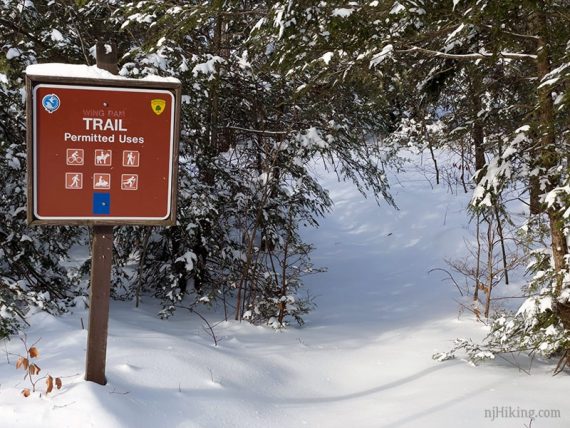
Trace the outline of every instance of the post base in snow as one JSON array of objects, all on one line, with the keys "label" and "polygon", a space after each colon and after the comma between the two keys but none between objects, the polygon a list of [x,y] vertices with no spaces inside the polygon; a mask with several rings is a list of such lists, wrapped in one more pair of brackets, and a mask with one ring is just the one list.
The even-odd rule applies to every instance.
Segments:
[{"label": "post base in snow", "polygon": [[106,381],[105,373],[109,307],[111,270],[112,266],[113,232],[113,226],[93,226],[93,238],[91,254],[92,258],[91,267],[91,282],[87,347],[85,380],[105,385]]}]

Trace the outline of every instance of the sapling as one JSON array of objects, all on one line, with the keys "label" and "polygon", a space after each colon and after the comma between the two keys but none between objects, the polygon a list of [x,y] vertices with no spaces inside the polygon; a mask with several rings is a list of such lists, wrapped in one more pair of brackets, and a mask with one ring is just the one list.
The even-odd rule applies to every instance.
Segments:
[{"label": "sapling", "polygon": [[32,392],[36,392],[36,388],[39,382],[45,379],[46,383],[46,387],[45,391],[46,395],[53,391],[54,385],[57,389],[61,389],[62,385],[62,381],[60,377],[54,378],[49,374],[42,377],[38,377],[42,369],[36,364],[40,354],[36,345],[39,341],[39,338],[32,346],[28,347],[26,335],[20,337],[25,349],[25,356],[19,355],[16,364],[16,370],[21,368],[26,372],[24,379],[30,381],[31,388],[24,388],[21,392],[24,397],[28,397]]}]

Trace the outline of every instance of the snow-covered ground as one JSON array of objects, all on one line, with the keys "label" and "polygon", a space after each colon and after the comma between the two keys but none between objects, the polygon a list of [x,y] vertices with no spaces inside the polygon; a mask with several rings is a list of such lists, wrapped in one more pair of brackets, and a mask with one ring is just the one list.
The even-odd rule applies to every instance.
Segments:
[{"label": "snow-covered ground", "polygon": [[[19,340],[0,344],[0,427],[304,427],[474,427],[570,427],[570,411],[566,408],[570,379],[567,375],[551,376],[553,365],[535,361],[530,376],[502,360],[474,368],[459,360],[437,363],[430,358],[434,352],[449,350],[455,337],[482,338],[486,330],[467,315],[458,316],[457,290],[430,268],[445,267],[443,258],[460,256],[465,251],[463,237],[468,235],[464,210],[467,197],[451,195],[443,186],[433,189],[420,174],[411,172],[399,176],[392,188],[400,211],[361,197],[350,184],[337,184],[332,176],[323,176],[336,204],[334,212],[322,222],[320,229],[305,232],[308,240],[317,246],[313,259],[317,265],[328,267],[328,272],[305,279],[312,295],[317,298],[318,308],[306,317],[306,326],[279,332],[232,321],[217,325],[215,330],[220,342],[216,348],[197,317],[181,312],[166,322],[155,317],[159,308],[148,300],[137,310],[131,302],[112,302],[107,363],[108,385],[101,386],[83,381],[86,334],[81,321],[88,318],[85,310],[57,318],[42,313],[34,314],[27,332],[29,343],[41,338],[37,346],[41,353],[38,364],[45,373],[63,377],[63,388],[46,397],[35,394],[26,399],[19,394],[27,384],[15,367],[14,353],[23,352]],[[544,417],[533,420],[523,414],[541,410],[560,411],[560,417]]]}]

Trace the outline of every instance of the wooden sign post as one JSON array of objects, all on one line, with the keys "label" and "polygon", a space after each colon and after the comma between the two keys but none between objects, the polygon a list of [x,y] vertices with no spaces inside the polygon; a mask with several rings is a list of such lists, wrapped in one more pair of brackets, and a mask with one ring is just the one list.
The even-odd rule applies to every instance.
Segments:
[{"label": "wooden sign post", "polygon": [[[109,310],[113,252],[113,226],[101,225],[93,225],[92,230],[91,263],[90,280],[89,316],[85,371],[85,379],[101,385],[106,385],[106,355],[108,332]],[[105,43],[100,42],[96,43],[96,55],[97,67],[116,75],[118,74],[116,45],[108,45],[111,49],[106,49]]]},{"label": "wooden sign post", "polygon": [[110,289],[112,267],[113,245],[113,226],[93,226],[92,235],[90,287],[89,312],[89,319],[86,358],[86,368],[85,379],[102,385],[106,384],[105,370],[106,364],[106,355],[108,331]]},{"label": "wooden sign post", "polygon": [[[96,71],[93,67],[62,64],[40,64],[28,67],[26,74],[27,98],[28,188],[28,222],[32,225],[77,225],[92,226],[90,312],[86,364],[86,380],[106,384],[105,370],[114,225],[174,225],[176,215],[177,169],[181,90],[180,82],[174,79],[139,80],[116,77]],[[117,75],[116,51],[113,45],[98,43],[97,48],[97,67]]]}]

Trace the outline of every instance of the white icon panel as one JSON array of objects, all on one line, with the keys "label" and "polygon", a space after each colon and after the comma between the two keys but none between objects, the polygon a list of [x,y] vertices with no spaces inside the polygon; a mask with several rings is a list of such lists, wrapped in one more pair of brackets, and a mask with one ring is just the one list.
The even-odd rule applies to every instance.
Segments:
[{"label": "white icon panel", "polygon": [[83,174],[81,173],[71,172],[65,174],[65,187],[66,189],[75,190],[82,189],[83,187]]},{"label": "white icon panel", "polygon": [[126,167],[139,167],[140,157],[140,152],[136,151],[135,151],[125,150],[127,151],[123,151],[123,154],[122,165]]},{"label": "white icon panel", "polygon": [[93,176],[93,188],[96,189],[110,189],[111,185],[111,175],[107,173],[95,173]]},{"label": "white icon panel", "polygon": [[66,150],[66,165],[77,165],[79,166],[84,165],[84,150],[82,149],[78,149],[72,148]]},{"label": "white icon panel", "polygon": [[[73,166],[83,166],[85,163],[85,156],[84,149],[70,148],[66,150],[66,164]],[[93,173],[93,189],[98,190],[109,190],[111,187],[111,173]],[[65,173],[65,188],[75,190],[83,188],[83,173],[75,172]],[[122,156],[122,166],[135,168],[140,166],[140,152],[132,150],[124,150]],[[112,150],[108,149],[95,149],[95,155],[94,162],[96,166],[112,166]],[[138,190],[138,182],[139,178],[138,174],[121,174],[121,190]]]},{"label": "white icon panel", "polygon": [[124,190],[138,190],[138,175],[136,174],[122,174],[121,181],[121,189]]},{"label": "white icon panel", "polygon": [[112,150],[100,149],[96,149],[95,152],[95,165],[98,166],[111,166],[112,162]]}]

